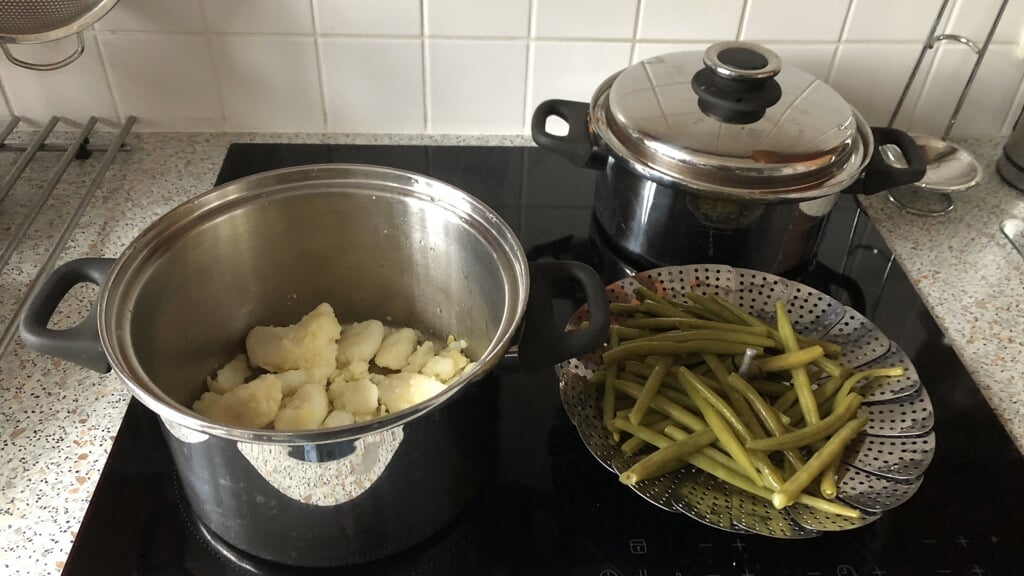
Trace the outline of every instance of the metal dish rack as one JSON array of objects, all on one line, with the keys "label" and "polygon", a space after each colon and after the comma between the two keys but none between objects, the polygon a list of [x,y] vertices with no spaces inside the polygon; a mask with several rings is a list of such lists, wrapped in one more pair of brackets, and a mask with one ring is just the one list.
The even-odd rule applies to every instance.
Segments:
[{"label": "metal dish rack", "polygon": [[[61,152],[60,159],[26,212],[14,226],[9,237],[4,238],[0,254],[0,274],[4,273],[12,258],[22,245],[26,235],[48,203],[72,162],[89,158],[94,151],[104,153],[84,192],[79,198],[71,215],[66,221],[43,262],[35,269],[33,276],[15,310],[9,317],[3,318],[3,331],[0,335],[0,359],[5,355],[18,328],[25,304],[37,291],[43,278],[50,273],[72,235],[118,153],[129,148],[124,144],[137,119],[133,116],[127,117],[107,146],[90,145],[90,137],[99,120],[91,116],[83,125],[55,115],[23,145],[7,142],[22,122],[21,117],[13,116],[0,131],[0,153],[20,153],[20,157],[0,183],[0,210],[4,210],[4,202],[39,153]],[[56,128],[62,123],[77,131],[69,143],[51,143]]]}]

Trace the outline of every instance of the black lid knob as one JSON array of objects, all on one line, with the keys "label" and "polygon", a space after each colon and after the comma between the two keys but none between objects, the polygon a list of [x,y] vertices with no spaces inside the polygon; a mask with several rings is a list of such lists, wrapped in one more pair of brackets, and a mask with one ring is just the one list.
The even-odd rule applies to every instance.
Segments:
[{"label": "black lid knob", "polygon": [[781,97],[781,86],[773,79],[781,70],[781,60],[774,52],[760,45],[742,42],[723,42],[714,44],[705,51],[704,58],[705,68],[694,74],[690,84],[698,96],[698,105],[702,112],[723,122],[735,124],[747,124],[761,120],[767,109],[779,101]]}]

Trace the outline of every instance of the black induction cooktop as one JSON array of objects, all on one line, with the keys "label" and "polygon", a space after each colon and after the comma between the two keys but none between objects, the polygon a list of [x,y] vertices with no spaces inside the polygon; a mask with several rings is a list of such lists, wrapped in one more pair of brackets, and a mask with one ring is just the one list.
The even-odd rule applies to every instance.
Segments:
[{"label": "black induction cooktop", "polygon": [[[476,385],[501,387],[498,457],[489,481],[463,515],[426,541],[385,560],[333,570],[305,570],[264,563],[226,545],[194,519],[183,497],[156,418],[136,401],[131,401],[64,570],[66,575],[389,574],[555,574],[601,576],[1005,576],[1024,574],[1024,460],[969,376],[873,226],[851,198],[844,198],[829,217],[816,263],[799,278],[864,312],[911,357],[934,406],[937,450],[919,491],[906,503],[864,528],[797,541],[735,534],[709,528],[685,516],[657,509],[631,492],[589,455],[561,407],[554,372],[492,375]],[[488,203],[511,225],[532,257],[594,260],[587,239],[594,174],[574,168],[548,153],[535,148],[262,144],[234,144],[228,150],[217,183],[270,169],[309,163],[344,162],[391,166],[428,174],[454,184]]]}]

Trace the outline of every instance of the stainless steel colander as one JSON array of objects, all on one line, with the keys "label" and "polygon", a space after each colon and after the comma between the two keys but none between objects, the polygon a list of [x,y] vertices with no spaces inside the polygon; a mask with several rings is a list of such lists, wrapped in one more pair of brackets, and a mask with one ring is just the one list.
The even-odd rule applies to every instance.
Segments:
[{"label": "stainless steel colander", "polygon": [[[33,70],[53,70],[69,65],[80,57],[84,52],[84,43],[82,32],[112,9],[118,0],[0,0],[0,49],[11,62],[21,67]],[[57,40],[74,34],[77,39],[76,51],[59,61],[48,63],[34,63],[17,58],[10,52],[8,44],[32,44]]]},{"label": "stainless steel colander", "polygon": [[[669,511],[684,513],[708,525],[738,533],[754,533],[781,538],[809,538],[824,532],[856,528],[876,520],[885,511],[900,505],[915,493],[935,452],[934,417],[930,399],[907,355],[864,316],[819,291],[772,274],[717,265],[694,265],[662,268],[644,272],[606,287],[610,302],[635,303],[633,289],[639,284],[670,298],[683,299],[686,291],[718,295],[766,321],[775,322],[775,302],[783,301],[796,331],[807,336],[826,339],[842,346],[841,364],[860,369],[901,365],[905,372],[901,377],[879,378],[861,387],[858,392],[865,398],[858,414],[869,416],[868,426],[845,450],[837,481],[838,499],[862,512],[861,518],[854,519],[822,512],[798,503],[778,511],[769,502],[725,483],[715,477],[688,465],[676,472],[636,484],[632,489],[650,502]],[[562,403],[590,452],[609,469],[620,475],[645,455],[626,456],[612,441],[602,422],[600,390],[586,381],[598,368],[597,354],[568,361],[557,366]],[[571,318],[567,329],[576,329],[589,315],[584,307]]]}]

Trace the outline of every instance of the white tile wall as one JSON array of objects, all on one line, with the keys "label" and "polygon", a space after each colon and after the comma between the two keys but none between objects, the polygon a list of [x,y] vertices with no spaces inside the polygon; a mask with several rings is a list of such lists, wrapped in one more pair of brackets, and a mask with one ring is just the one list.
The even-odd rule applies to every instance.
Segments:
[{"label": "white tile wall", "polygon": [[[11,113],[39,123],[56,114],[81,119],[91,114],[118,122],[131,113],[140,117],[139,130],[208,130],[487,133],[524,133],[535,104],[548,97],[587,99],[602,78],[631,62],[673,50],[701,50],[713,41],[741,39],[766,43],[781,55],[785,66],[797,66],[829,82],[874,123],[886,123],[942,0],[373,0],[123,0],[86,35],[86,56],[64,70],[33,73],[0,61],[0,117]],[[1024,33],[1024,0],[1011,0],[954,133],[972,135],[1005,133],[1024,101],[1024,60],[1018,47]],[[941,132],[974,58],[962,45],[946,44],[928,52],[897,125],[914,130]],[[983,40],[1001,0],[952,0],[940,30]],[[70,38],[53,44],[13,47],[17,54],[39,60],[58,57],[74,45]]]},{"label": "white tile wall", "polygon": [[211,39],[217,82],[221,92],[227,129],[247,131],[321,131],[324,127],[324,108],[319,86],[315,40],[308,37],[273,37],[219,36]]},{"label": "white tile wall", "polygon": [[449,133],[515,133],[523,130],[527,60],[527,43],[523,41],[430,40],[427,45],[428,53],[428,106],[431,129],[436,132]]},{"label": "white tile wall", "polygon": [[315,4],[319,32],[325,34],[418,36],[422,32],[420,0],[374,0],[372,5],[365,0],[313,0]]},{"label": "white tile wall", "polygon": [[425,0],[424,5],[427,26],[425,31],[432,36],[470,36],[524,37],[528,34],[530,0]]},{"label": "white tile wall", "polygon": [[328,125],[330,131],[349,132],[421,132],[425,131],[422,42],[410,39],[390,40],[351,38],[329,38],[320,40],[321,61]]}]

